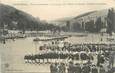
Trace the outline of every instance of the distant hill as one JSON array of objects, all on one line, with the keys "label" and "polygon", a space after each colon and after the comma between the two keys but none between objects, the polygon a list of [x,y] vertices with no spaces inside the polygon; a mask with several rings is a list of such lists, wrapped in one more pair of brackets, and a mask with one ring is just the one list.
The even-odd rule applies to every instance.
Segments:
[{"label": "distant hill", "polygon": [[[107,21],[108,17],[107,18],[108,14],[108,10],[110,9],[103,9],[101,10],[92,11],[85,13],[81,14],[77,16],[64,18],[58,19],[54,21],[51,22],[53,23],[60,26],[61,27],[65,28],[67,31],[78,32],[76,31],[81,32],[87,31],[92,32],[99,32],[103,29],[107,29],[108,30],[111,26],[114,27],[115,27],[115,26],[114,22],[112,25],[105,22],[109,22]],[[113,17],[115,17],[115,11],[112,16]],[[115,31],[115,28],[112,28],[112,31],[114,29]]]},{"label": "distant hill", "polygon": [[76,20],[83,18],[86,18],[87,21],[87,18],[85,17],[89,16],[93,16],[91,17],[96,16],[106,16],[108,12],[108,9],[102,9],[104,10],[96,11],[92,11],[81,14],[77,16],[70,17],[66,17],[55,20],[50,22],[50,23],[53,22],[53,23],[58,22],[65,22],[69,21]]},{"label": "distant hill", "polygon": [[89,12],[82,14],[79,15],[74,18],[75,19],[86,16],[94,13],[98,11],[92,11],[90,12]]},{"label": "distant hill", "polygon": [[84,19],[85,22],[90,21],[92,19],[97,19],[99,17],[106,17],[108,13],[108,9],[102,9],[104,10],[94,11],[88,12],[75,17],[74,20],[77,20]]},{"label": "distant hill", "polygon": [[0,26],[2,29],[4,25],[7,25],[7,28],[10,29],[16,28],[17,29],[34,29],[38,26],[42,26],[41,21],[38,20],[34,17],[33,16],[22,11],[8,5],[0,4]]}]

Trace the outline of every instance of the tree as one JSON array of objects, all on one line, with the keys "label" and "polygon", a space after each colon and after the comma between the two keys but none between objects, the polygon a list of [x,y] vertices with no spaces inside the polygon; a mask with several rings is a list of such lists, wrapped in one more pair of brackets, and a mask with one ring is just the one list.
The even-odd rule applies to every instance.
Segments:
[{"label": "tree", "polygon": [[94,20],[90,20],[92,21],[87,22],[85,27],[86,29],[86,31],[91,32],[95,32],[95,27]]},{"label": "tree", "polygon": [[70,26],[70,22],[68,21],[67,20],[66,25],[67,31],[71,31]]},{"label": "tree", "polygon": [[103,22],[101,21],[101,17],[97,18],[97,19],[95,23],[96,28],[96,32],[100,32],[100,30],[101,30],[103,26]]},{"label": "tree", "polygon": [[107,21],[107,33],[111,35],[112,35],[112,33],[114,29],[114,13],[113,8],[108,10]]}]

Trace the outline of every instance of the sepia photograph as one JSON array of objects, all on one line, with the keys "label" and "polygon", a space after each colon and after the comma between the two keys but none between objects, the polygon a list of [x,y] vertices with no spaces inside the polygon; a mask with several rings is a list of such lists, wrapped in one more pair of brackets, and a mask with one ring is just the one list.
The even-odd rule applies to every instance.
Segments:
[{"label": "sepia photograph", "polygon": [[115,73],[115,4],[115,0],[94,0],[96,1],[88,0],[0,0],[0,73]]}]

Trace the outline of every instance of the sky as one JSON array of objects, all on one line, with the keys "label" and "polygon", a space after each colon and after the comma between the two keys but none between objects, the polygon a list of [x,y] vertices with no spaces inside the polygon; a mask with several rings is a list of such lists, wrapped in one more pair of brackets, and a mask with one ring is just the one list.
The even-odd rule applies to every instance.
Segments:
[{"label": "sky", "polygon": [[75,16],[74,17],[80,14],[82,14],[86,12],[97,10],[100,10],[108,8],[115,7],[115,0],[0,0],[1,3],[5,4],[10,5],[16,8],[32,15],[33,16],[38,18],[39,16],[40,20],[45,20],[50,21],[48,20],[53,20],[65,17],[71,17]]}]

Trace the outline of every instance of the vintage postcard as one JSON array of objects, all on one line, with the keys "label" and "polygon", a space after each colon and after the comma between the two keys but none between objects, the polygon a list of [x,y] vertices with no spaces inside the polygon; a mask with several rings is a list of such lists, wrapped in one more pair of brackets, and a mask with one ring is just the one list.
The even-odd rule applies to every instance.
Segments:
[{"label": "vintage postcard", "polygon": [[0,0],[0,73],[115,73],[115,0]]}]

